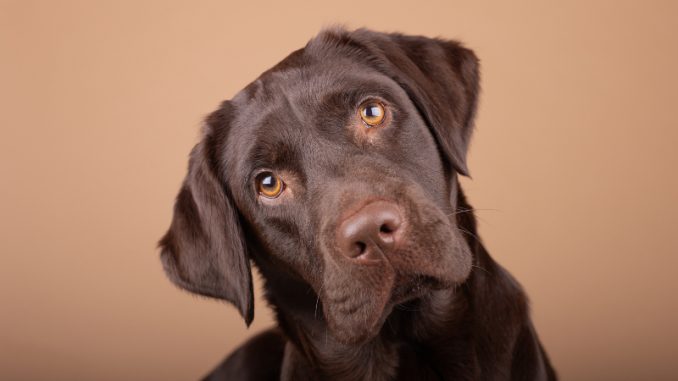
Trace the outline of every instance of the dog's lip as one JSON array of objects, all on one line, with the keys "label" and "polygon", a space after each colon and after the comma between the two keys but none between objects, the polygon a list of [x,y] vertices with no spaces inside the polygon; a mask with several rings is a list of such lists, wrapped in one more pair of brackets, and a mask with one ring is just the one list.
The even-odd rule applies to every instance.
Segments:
[{"label": "dog's lip", "polygon": [[370,265],[374,266],[378,265],[383,264],[384,260],[380,257],[376,257],[373,253],[369,252],[360,255],[354,258],[352,258],[352,261],[357,264],[364,265]]},{"label": "dog's lip", "polygon": [[395,287],[392,294],[391,303],[398,304],[405,303],[418,298],[432,291],[453,287],[453,285],[430,276],[425,276],[421,275],[407,281],[401,282],[401,285]]}]

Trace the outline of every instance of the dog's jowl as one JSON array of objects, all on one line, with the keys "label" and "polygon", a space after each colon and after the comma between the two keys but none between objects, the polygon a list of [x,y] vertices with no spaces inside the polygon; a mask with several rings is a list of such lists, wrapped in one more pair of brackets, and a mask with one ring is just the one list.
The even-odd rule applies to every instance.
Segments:
[{"label": "dog's jowl", "polygon": [[459,186],[458,177],[468,175],[466,158],[479,92],[479,62],[473,52],[454,41],[359,30],[329,29],[267,71],[206,118],[202,138],[190,155],[188,173],[176,200],[171,227],[160,243],[162,263],[171,281],[191,292],[230,301],[249,325],[254,315],[251,263],[259,269],[264,279],[265,296],[276,313],[278,326],[249,340],[222,362],[207,378],[230,380],[552,380],[556,377],[529,317],[527,298],[518,283],[490,257],[478,237],[473,211]]}]

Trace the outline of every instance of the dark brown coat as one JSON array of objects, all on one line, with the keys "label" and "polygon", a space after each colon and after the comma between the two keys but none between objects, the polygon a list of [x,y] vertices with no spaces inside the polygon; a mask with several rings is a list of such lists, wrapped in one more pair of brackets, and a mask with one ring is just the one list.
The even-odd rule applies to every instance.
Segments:
[{"label": "dark brown coat", "polygon": [[[203,138],[191,153],[188,174],[177,199],[171,227],[161,242],[163,265],[171,280],[189,291],[233,302],[249,325],[253,317],[251,260],[264,277],[266,297],[275,312],[280,327],[253,338],[224,361],[207,379],[262,380],[551,380],[556,378],[530,320],[526,296],[517,282],[489,256],[478,237],[473,211],[459,186],[458,175],[468,175],[466,157],[479,91],[479,64],[474,53],[457,42],[414,36],[334,29],[323,32],[261,76],[207,118]],[[383,106],[383,121],[372,127],[360,115],[366,104]],[[261,192],[262,175],[285,183],[279,196],[270,198]]]}]

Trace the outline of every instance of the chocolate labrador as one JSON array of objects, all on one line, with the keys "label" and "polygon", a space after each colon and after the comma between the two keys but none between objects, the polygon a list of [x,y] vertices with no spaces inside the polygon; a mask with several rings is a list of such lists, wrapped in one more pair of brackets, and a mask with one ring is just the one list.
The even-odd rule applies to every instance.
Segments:
[{"label": "chocolate labrador", "polygon": [[206,118],[203,136],[190,155],[188,173],[176,200],[171,227],[160,243],[162,264],[172,282],[188,291],[228,301],[238,309],[248,326],[253,318],[252,262],[264,279],[265,296],[275,312],[279,327],[256,336],[231,354],[206,379],[251,380],[552,380],[556,377],[530,320],[527,299],[519,284],[489,256],[478,237],[473,211],[459,186],[458,175],[468,175],[466,158],[479,92],[479,62],[473,52],[455,41],[360,30],[328,29],[263,74]]}]

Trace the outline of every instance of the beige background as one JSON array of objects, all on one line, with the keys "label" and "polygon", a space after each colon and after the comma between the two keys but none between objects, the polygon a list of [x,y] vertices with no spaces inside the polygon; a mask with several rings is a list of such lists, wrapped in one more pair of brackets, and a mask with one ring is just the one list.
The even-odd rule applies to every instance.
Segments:
[{"label": "beige background", "polygon": [[516,275],[531,296],[535,324],[561,376],[570,380],[665,380],[678,378],[677,345],[678,165],[678,1],[548,2],[498,2],[494,3],[358,1],[339,1],[330,4],[281,2],[265,5],[254,2],[82,1],[2,1],[0,15],[0,380],[185,380],[200,377],[241,341],[272,324],[270,312],[258,298],[255,323],[248,332],[234,309],[221,303],[194,297],[173,287],[162,273],[155,244],[170,222],[172,202],[185,172],[187,154],[196,141],[201,118],[291,51],[300,47],[323,26],[333,24],[461,39],[482,58],[484,88],[470,160],[473,180],[463,181],[472,202],[479,210],[481,234],[494,257]]}]

